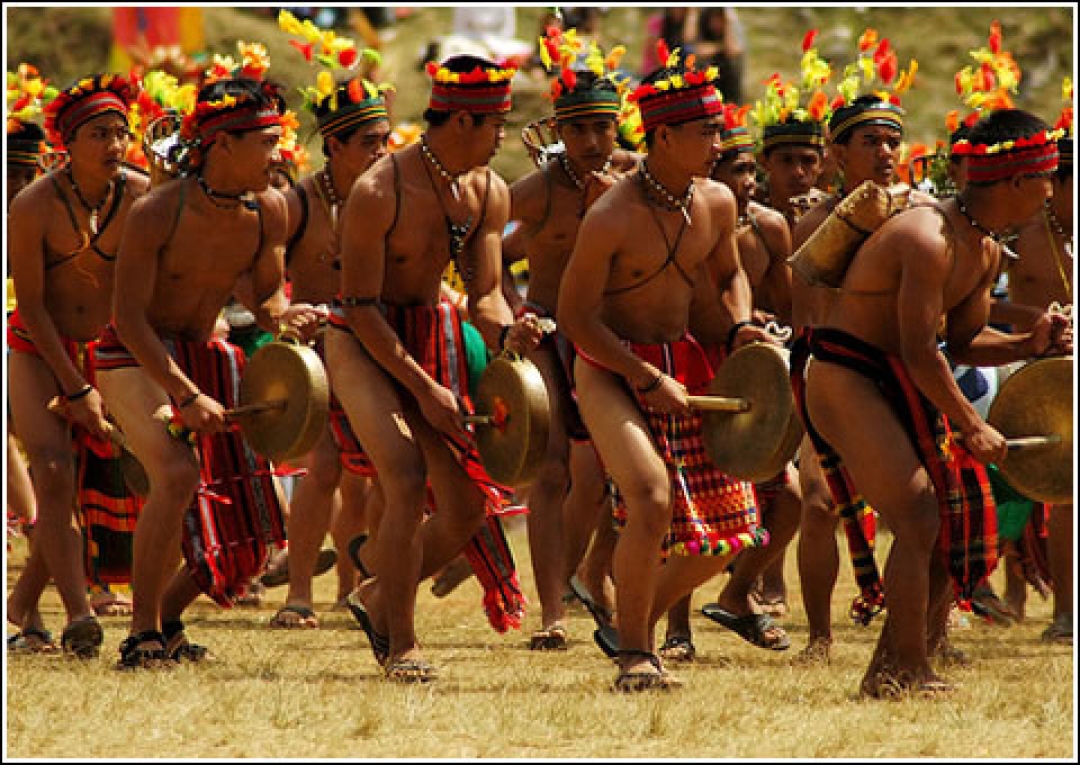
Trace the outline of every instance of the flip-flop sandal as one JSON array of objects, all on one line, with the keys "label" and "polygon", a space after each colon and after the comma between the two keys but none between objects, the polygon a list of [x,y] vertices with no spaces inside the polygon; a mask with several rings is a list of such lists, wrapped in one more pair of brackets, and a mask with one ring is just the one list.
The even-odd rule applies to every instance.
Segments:
[{"label": "flip-flop sandal", "polygon": [[[278,629],[318,629],[320,625],[316,616],[312,609],[298,604],[287,604],[280,609],[275,614],[269,621],[269,626]],[[285,617],[286,614],[294,614],[300,618],[293,620]]]},{"label": "flip-flop sandal", "polygon": [[[274,569],[263,574],[259,580],[262,585],[269,588],[283,585],[289,583],[289,559],[286,554],[279,566]],[[337,561],[336,551],[330,548],[326,548],[319,551],[313,576],[320,576],[333,568]]]},{"label": "flip-flop sandal", "polygon": [[[161,669],[168,668],[174,665],[169,659],[165,651],[165,639],[161,633],[155,630],[148,630],[126,637],[119,646],[120,658],[115,666],[119,670],[150,669]],[[138,646],[147,643],[157,643],[160,648],[142,648]]]},{"label": "flip-flop sandal", "polygon": [[571,576],[569,583],[570,590],[577,599],[586,607],[598,628],[612,627],[613,614],[605,608],[596,603],[592,596],[579,579],[575,576]]},{"label": "flip-flop sandal", "polygon": [[104,633],[101,625],[95,617],[90,616],[71,623],[63,630],[61,637],[61,645],[64,652],[81,659],[92,659],[98,657],[104,637]]},{"label": "flip-flop sandal", "polygon": [[185,661],[195,663],[214,660],[207,647],[189,641],[184,633],[185,627],[181,620],[175,619],[162,622],[162,636],[165,640],[164,651],[168,659],[177,663]]},{"label": "flip-flop sandal", "polygon": [[363,579],[367,579],[371,578],[371,574],[362,561],[359,554],[360,548],[369,538],[367,534],[361,534],[350,540],[347,546],[347,551],[351,561],[361,575]]},{"label": "flip-flop sandal", "polygon": [[734,614],[714,603],[710,603],[703,606],[701,611],[704,616],[734,632],[751,644],[765,649],[778,651],[785,650],[790,647],[790,641],[786,633],[782,633],[780,637],[772,641],[767,640],[766,633],[773,629],[779,629],[772,618],[765,613],[751,613],[740,616]]},{"label": "flip-flop sandal", "polygon": [[387,680],[400,683],[428,683],[438,679],[438,672],[434,666],[422,660],[399,660],[387,665],[385,669],[385,676]]},{"label": "flip-flop sandal", "polygon": [[630,672],[620,669],[612,687],[613,691],[628,693],[655,690],[667,691],[682,687],[683,682],[667,673],[658,657],[653,653],[646,651],[629,649],[617,653],[620,657],[637,656],[646,658],[655,668],[657,672],[646,672],[638,671]]},{"label": "flip-flop sandal", "polygon": [[378,664],[385,665],[389,657],[390,641],[388,637],[377,632],[366,609],[353,592],[345,599],[350,611],[365,633],[371,645],[372,650]]},{"label": "flip-flop sandal", "polygon": [[659,655],[666,661],[692,663],[696,657],[696,648],[693,643],[691,637],[686,635],[673,635],[666,638],[659,651]]},{"label": "flip-flop sandal", "polygon": [[51,633],[45,629],[33,627],[27,627],[12,635],[7,638],[7,650],[11,653],[40,654],[50,654],[57,653],[59,649],[56,644]]},{"label": "flip-flop sandal", "polygon": [[550,627],[536,631],[531,636],[529,646],[530,650],[568,650],[567,640],[568,634],[566,629],[562,625],[556,624]]}]

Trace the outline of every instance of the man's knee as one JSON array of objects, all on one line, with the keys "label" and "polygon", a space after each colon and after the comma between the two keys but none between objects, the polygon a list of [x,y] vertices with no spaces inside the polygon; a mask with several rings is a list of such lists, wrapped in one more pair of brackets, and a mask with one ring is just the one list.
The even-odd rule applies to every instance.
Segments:
[{"label": "man's knee", "polygon": [[667,532],[671,522],[671,503],[670,486],[651,482],[635,482],[624,489],[619,487],[628,509],[628,524],[651,537],[662,538]]},{"label": "man's knee", "polygon": [[186,506],[199,488],[200,482],[200,475],[197,463],[192,460],[174,460],[153,469],[150,481],[152,494],[156,497],[166,497],[172,502]]},{"label": "man's knee", "polygon": [[940,513],[936,494],[932,486],[916,491],[911,499],[910,505],[891,517],[884,518],[897,541],[905,541],[917,545],[919,549],[932,550],[940,530]]}]

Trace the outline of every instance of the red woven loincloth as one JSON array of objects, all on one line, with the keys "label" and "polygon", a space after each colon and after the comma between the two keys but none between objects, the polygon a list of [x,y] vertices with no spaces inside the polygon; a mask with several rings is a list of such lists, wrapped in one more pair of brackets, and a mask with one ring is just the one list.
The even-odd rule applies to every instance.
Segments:
[{"label": "red woven loincloth", "polygon": [[[768,533],[759,523],[756,501],[752,484],[724,474],[711,461],[706,453],[702,432],[702,415],[694,409],[689,415],[671,415],[652,410],[641,397],[637,396],[657,449],[667,468],[671,483],[672,517],[669,530],[663,542],[662,555],[726,555],[744,548],[767,545]],[[665,344],[625,343],[635,354],[683,384],[691,395],[704,394],[712,379],[718,355],[705,349],[688,332],[680,340]],[[626,524],[626,503],[616,490],[614,516],[617,524]],[[578,353],[586,363],[600,366],[579,349]]]}]

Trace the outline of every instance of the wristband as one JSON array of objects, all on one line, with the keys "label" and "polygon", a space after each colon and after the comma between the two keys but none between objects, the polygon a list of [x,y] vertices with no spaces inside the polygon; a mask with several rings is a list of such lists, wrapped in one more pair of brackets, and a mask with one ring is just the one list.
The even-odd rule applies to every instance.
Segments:
[{"label": "wristband", "polygon": [[194,403],[197,398],[202,395],[200,391],[197,391],[188,397],[183,400],[178,402],[176,406],[180,409],[183,409]]},{"label": "wristband", "polygon": [[664,376],[664,372],[658,372],[656,378],[646,386],[639,388],[635,388],[638,394],[645,395],[651,393],[658,389],[662,382]]},{"label": "wristband", "polygon": [[87,383],[85,386],[76,392],[71,394],[64,394],[64,397],[67,402],[73,402],[88,396],[93,390],[93,386]]},{"label": "wristband", "polygon": [[507,337],[512,325],[506,325],[501,328],[499,339],[499,349],[504,351]]},{"label": "wristband", "polygon": [[732,325],[727,334],[725,345],[726,349],[730,354],[738,331],[743,327],[748,326],[753,324],[753,321],[739,321]]}]

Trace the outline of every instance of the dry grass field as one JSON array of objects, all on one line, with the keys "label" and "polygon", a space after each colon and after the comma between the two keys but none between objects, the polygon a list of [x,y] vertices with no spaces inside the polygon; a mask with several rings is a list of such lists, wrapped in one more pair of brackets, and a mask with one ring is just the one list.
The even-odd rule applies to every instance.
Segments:
[{"label": "dry grass field", "polygon": [[[1038,636],[1048,622],[1050,604],[1032,595],[1027,622],[1005,629],[976,620],[953,633],[954,642],[974,659],[973,667],[944,671],[962,687],[949,700],[864,701],[855,692],[880,626],[855,627],[842,615],[855,590],[845,562],[834,603],[836,650],[830,668],[792,669],[789,658],[806,642],[806,622],[797,592],[793,555],[788,555],[789,583],[794,591],[792,613],[784,622],[794,644],[788,652],[771,652],[756,648],[695,613],[693,619],[699,662],[675,670],[687,686],[670,694],[624,697],[608,691],[615,669],[591,641],[592,620],[582,608],[571,609],[571,644],[567,652],[537,653],[527,650],[527,633],[536,627],[537,612],[530,610],[524,630],[499,636],[488,627],[479,604],[480,587],[471,579],[441,601],[421,587],[418,623],[421,640],[443,677],[430,687],[401,687],[383,682],[363,634],[347,612],[328,612],[336,587],[333,573],[317,579],[316,608],[324,626],[318,631],[275,631],[265,625],[284,598],[284,589],[272,589],[262,607],[221,610],[205,598],[196,602],[187,618],[191,637],[217,653],[217,663],[158,672],[124,673],[113,669],[118,642],[126,635],[125,619],[107,618],[103,656],[87,663],[55,657],[9,656],[6,660],[5,758],[164,760],[222,758],[295,759],[449,758],[758,759],[812,758],[1075,759],[1074,654],[1072,648],[1043,644]],[[536,603],[524,534],[516,529],[510,535],[528,597]],[[59,602],[50,590],[43,605],[47,624],[57,635],[64,619]],[[10,557],[9,584],[24,556],[19,543]],[[695,608],[716,594],[716,581],[695,595]]]}]

